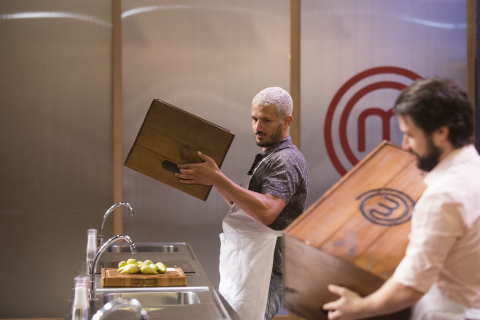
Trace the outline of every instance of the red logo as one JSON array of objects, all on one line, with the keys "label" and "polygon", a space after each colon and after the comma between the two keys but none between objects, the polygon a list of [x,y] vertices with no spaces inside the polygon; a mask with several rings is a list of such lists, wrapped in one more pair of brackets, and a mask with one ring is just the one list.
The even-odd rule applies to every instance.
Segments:
[{"label": "red logo", "polygon": [[[403,76],[413,81],[422,77],[411,71],[398,67],[384,66],[366,70],[354,76],[345,83],[337,92],[331,102],[327,111],[324,127],[324,137],[327,151],[332,163],[338,172],[343,176],[347,171],[340,161],[335,151],[332,136],[332,124],[335,112],[338,106],[340,101],[347,91],[360,81],[369,77],[381,74],[391,74]],[[400,91],[407,86],[403,83],[392,81],[379,81],[370,84],[357,91],[346,103],[340,118],[339,131],[339,135],[341,147],[347,159],[352,165],[356,165],[359,161],[352,151],[347,138],[347,124],[351,111],[360,99],[372,91],[383,89],[395,89]],[[378,108],[370,108],[362,111],[358,117],[357,126],[358,150],[361,152],[365,151],[366,142],[365,131],[365,127],[366,119],[371,116],[377,116],[381,118],[382,122],[382,139],[390,141],[390,120],[393,115],[393,108],[386,110]]]}]

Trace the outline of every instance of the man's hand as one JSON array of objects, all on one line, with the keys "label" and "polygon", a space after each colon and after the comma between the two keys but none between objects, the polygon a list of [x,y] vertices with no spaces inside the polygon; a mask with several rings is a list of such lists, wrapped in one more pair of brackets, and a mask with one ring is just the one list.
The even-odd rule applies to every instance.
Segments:
[{"label": "man's hand", "polygon": [[341,297],[337,300],[332,302],[326,303],[323,307],[324,310],[329,310],[328,319],[339,320],[350,320],[359,319],[360,303],[362,299],[358,294],[345,288],[335,285],[331,284],[327,287],[329,291],[336,294]]},{"label": "man's hand", "polygon": [[334,285],[329,285],[327,290],[340,296],[338,300],[328,303],[323,306],[323,310],[329,310],[328,319],[343,320],[362,319],[380,315],[391,314],[406,308],[412,305],[422,297],[424,293],[415,290],[398,282],[391,277],[382,286],[382,287],[370,295],[363,298],[356,293],[342,287]]},{"label": "man's hand", "polygon": [[198,156],[206,162],[193,164],[178,165],[180,173],[176,173],[175,176],[181,179],[180,182],[186,184],[214,185],[215,178],[217,177],[220,171],[217,165],[213,159],[205,155],[198,151]]},{"label": "man's hand", "polygon": [[180,183],[189,184],[212,185],[219,191],[219,193],[230,206],[232,201],[241,209],[253,218],[265,225],[273,223],[286,205],[285,200],[270,194],[263,194],[248,190],[234,183],[225,176],[219,169],[213,159],[198,151],[198,156],[206,162],[193,164],[178,165],[180,173],[176,173],[175,176],[180,179]]}]

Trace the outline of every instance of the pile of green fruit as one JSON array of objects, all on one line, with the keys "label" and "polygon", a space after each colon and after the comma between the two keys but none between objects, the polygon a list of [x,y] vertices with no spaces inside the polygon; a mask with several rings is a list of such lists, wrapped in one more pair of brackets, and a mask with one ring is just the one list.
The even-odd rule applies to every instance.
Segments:
[{"label": "pile of green fruit", "polygon": [[116,273],[127,274],[164,274],[167,268],[161,261],[155,264],[150,260],[141,261],[137,261],[134,259],[128,259],[128,261],[121,261],[119,264],[119,268]]}]

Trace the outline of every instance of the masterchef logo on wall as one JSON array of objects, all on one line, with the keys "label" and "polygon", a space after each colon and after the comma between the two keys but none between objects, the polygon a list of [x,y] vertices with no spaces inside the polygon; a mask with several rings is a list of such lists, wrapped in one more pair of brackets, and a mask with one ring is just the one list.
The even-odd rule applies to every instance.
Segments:
[{"label": "masterchef logo on wall", "polygon": [[[367,147],[369,137],[377,138],[376,145],[383,140],[391,141],[393,110],[393,104],[400,91],[421,76],[409,70],[397,67],[385,66],[369,69],[359,73],[354,76],[341,86],[334,96],[328,108],[325,120],[324,131],[325,144],[329,157],[337,171],[343,176],[349,167],[356,165],[362,157],[363,153],[368,152]],[[371,145],[369,149],[374,149]]]}]

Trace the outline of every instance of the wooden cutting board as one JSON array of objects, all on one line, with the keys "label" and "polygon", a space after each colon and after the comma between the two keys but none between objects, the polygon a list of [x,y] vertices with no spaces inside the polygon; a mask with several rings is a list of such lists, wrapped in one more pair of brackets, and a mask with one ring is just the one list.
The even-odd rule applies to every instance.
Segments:
[{"label": "wooden cutting board", "polygon": [[118,274],[116,268],[102,268],[101,276],[103,287],[157,287],[180,286],[187,286],[187,280],[185,275],[181,268],[175,268],[175,271],[168,271],[164,274],[151,275],[139,274]]},{"label": "wooden cutting board", "polygon": [[214,124],[182,110],[163,101],[154,99],[149,109],[135,141],[125,161],[125,166],[202,200],[206,200],[211,190],[212,186],[182,184],[174,174],[178,170],[177,165],[204,162],[197,155],[198,151],[214,159],[220,169],[235,135],[231,132]]}]

